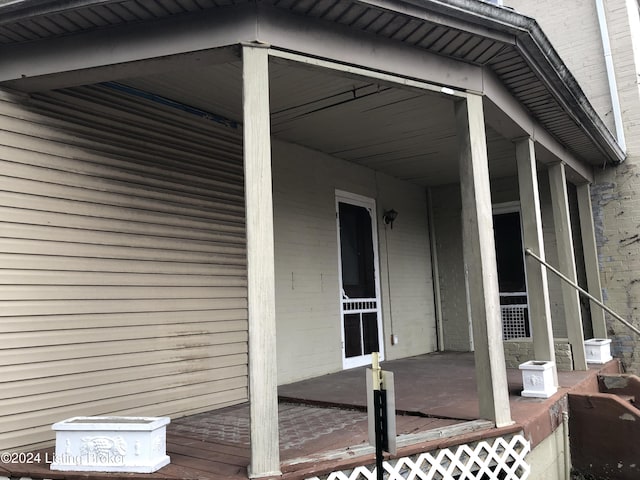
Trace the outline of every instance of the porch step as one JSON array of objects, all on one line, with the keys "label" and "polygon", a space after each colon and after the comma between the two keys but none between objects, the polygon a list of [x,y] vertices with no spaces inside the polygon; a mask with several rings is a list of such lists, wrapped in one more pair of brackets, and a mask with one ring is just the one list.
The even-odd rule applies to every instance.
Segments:
[{"label": "porch step", "polygon": [[608,478],[620,480],[637,480],[640,476],[640,462],[638,462],[638,446],[640,442],[640,410],[616,395],[605,393],[594,393],[590,394],[569,394],[569,406],[570,412],[569,427],[572,464],[577,472],[591,475],[595,478]]},{"label": "porch step", "polygon": [[624,374],[602,374],[598,375],[598,385],[600,393],[607,393],[616,395],[630,402],[635,406],[636,399],[640,399],[640,377],[630,374]]},{"label": "porch step", "polygon": [[635,403],[635,396],[631,395],[615,395],[617,396],[622,400],[632,405],[637,408],[636,404]]},{"label": "porch step", "polygon": [[613,478],[621,480],[635,480],[640,478],[640,465],[637,447],[640,443],[640,410],[635,403],[636,398],[640,398],[640,377],[628,374],[599,374],[598,379],[598,392],[569,394],[571,456],[574,469],[578,472],[591,475],[595,478]]}]

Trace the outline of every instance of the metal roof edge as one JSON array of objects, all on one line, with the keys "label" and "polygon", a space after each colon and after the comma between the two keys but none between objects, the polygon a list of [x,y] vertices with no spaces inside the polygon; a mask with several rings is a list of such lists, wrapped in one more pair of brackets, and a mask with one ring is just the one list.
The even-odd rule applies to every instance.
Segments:
[{"label": "metal roof edge", "polygon": [[113,3],[117,0],[66,0],[62,1],[58,0],[0,0],[0,25],[22,20],[37,16],[48,15],[65,12],[88,7]]},{"label": "metal roof edge", "polygon": [[[484,28],[486,36],[500,32],[503,38],[505,34],[515,37],[516,41],[513,46],[523,57],[567,113],[584,131],[606,158],[609,163],[615,164],[624,162],[626,155],[593,107],[575,78],[564,63],[535,19],[526,16],[506,7],[499,6],[480,0],[354,0],[361,4],[374,6],[400,13],[409,6],[436,13],[460,21],[461,27],[465,25]],[[55,14],[93,6],[110,4],[117,0],[0,0],[0,24],[6,24],[38,16]],[[262,0],[252,0],[258,4]]]},{"label": "metal roof edge", "polygon": [[535,23],[535,28],[526,35],[521,36],[517,44],[518,49],[531,60],[533,60],[543,80],[561,103],[566,107],[567,112],[587,133],[613,164],[622,163],[626,158],[626,152],[622,150],[615,136],[606,126],[587,98],[578,82],[559,56],[540,27]]},{"label": "metal roof edge", "polygon": [[626,158],[626,153],[619,145],[615,137],[606,126],[591,104],[578,82],[565,64],[536,20],[507,7],[495,5],[481,0],[399,0],[400,2],[432,10],[444,15],[455,17],[486,28],[514,35],[517,39],[515,47],[523,55],[560,102],[567,109],[567,113],[580,125],[612,164],[622,163]]}]

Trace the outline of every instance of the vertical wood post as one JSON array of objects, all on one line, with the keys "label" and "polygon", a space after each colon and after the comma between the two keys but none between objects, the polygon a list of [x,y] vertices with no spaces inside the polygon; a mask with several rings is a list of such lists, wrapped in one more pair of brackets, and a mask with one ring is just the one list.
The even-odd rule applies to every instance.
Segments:
[{"label": "vertical wood post", "polygon": [[250,432],[251,446],[249,477],[280,475],[278,419],[275,302],[274,244],[273,221],[268,63],[268,51],[264,47],[246,45],[242,49],[243,71],[244,159],[248,275],[249,363]]},{"label": "vertical wood post", "polygon": [[502,334],[496,259],[485,130],[482,100],[480,95],[468,94],[466,101],[455,102],[455,111],[459,149],[459,164],[462,200],[463,244],[464,262],[468,277],[469,303],[472,321],[477,382],[481,417],[493,420],[498,427],[512,423],[510,410]]},{"label": "vertical wood post", "polygon": [[[602,302],[602,289],[600,279],[598,258],[591,200],[590,187],[589,183],[585,183],[577,186],[577,193],[579,213],[585,265],[587,280],[588,292],[597,299]],[[590,310],[594,338],[607,338],[607,330],[604,310],[592,301],[590,303]]]},{"label": "vertical wood post", "polygon": [[[516,155],[524,246],[532,251],[541,258],[545,258],[542,224],[534,144],[533,140],[528,137],[516,141]],[[555,362],[555,353],[552,328],[547,274],[546,269],[530,256],[525,256],[529,311],[532,329],[534,356],[536,360]],[[555,386],[558,386],[557,369],[554,365],[553,374]]]},{"label": "vertical wood post", "polygon": [[[569,209],[565,168],[564,163],[557,163],[549,166],[549,175],[554,223],[558,253],[559,270],[571,280],[577,284],[577,276]],[[574,370],[587,370],[586,355],[584,345],[584,337],[578,291],[566,283],[562,282],[562,294],[567,332],[572,350]]]}]

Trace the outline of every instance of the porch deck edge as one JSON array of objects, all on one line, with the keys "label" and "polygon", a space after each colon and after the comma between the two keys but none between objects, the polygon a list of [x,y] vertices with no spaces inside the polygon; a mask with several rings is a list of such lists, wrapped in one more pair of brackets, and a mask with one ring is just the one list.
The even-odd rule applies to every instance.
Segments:
[{"label": "porch deck edge", "polygon": [[[486,420],[474,420],[454,425],[418,433],[401,435],[397,437],[398,451],[396,455],[385,455],[386,459],[405,457],[426,451],[438,450],[463,443],[467,443],[522,432],[522,427],[516,424],[501,428],[494,428],[493,423]],[[375,448],[369,445],[357,445],[315,455],[293,459],[282,463],[282,479],[289,480],[295,480],[318,476],[335,471],[355,468],[359,466],[375,463]]]}]

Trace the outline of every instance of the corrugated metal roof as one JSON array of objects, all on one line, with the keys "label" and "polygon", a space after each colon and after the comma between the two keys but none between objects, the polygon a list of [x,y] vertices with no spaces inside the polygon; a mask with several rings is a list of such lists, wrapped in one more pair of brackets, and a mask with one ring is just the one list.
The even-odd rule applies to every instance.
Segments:
[{"label": "corrugated metal roof", "polygon": [[[266,0],[262,3],[300,15],[336,23],[424,49],[430,52],[490,68],[511,92],[549,132],[578,156],[594,164],[602,163],[603,156],[614,163],[624,160],[624,154],[586,99],[575,80],[566,69],[542,32],[534,21],[499,7],[472,0],[322,0]],[[40,40],[92,30],[180,15],[253,2],[248,0],[70,0],[66,2],[25,0],[0,2],[0,46]],[[501,40],[506,35],[511,41]]]}]

